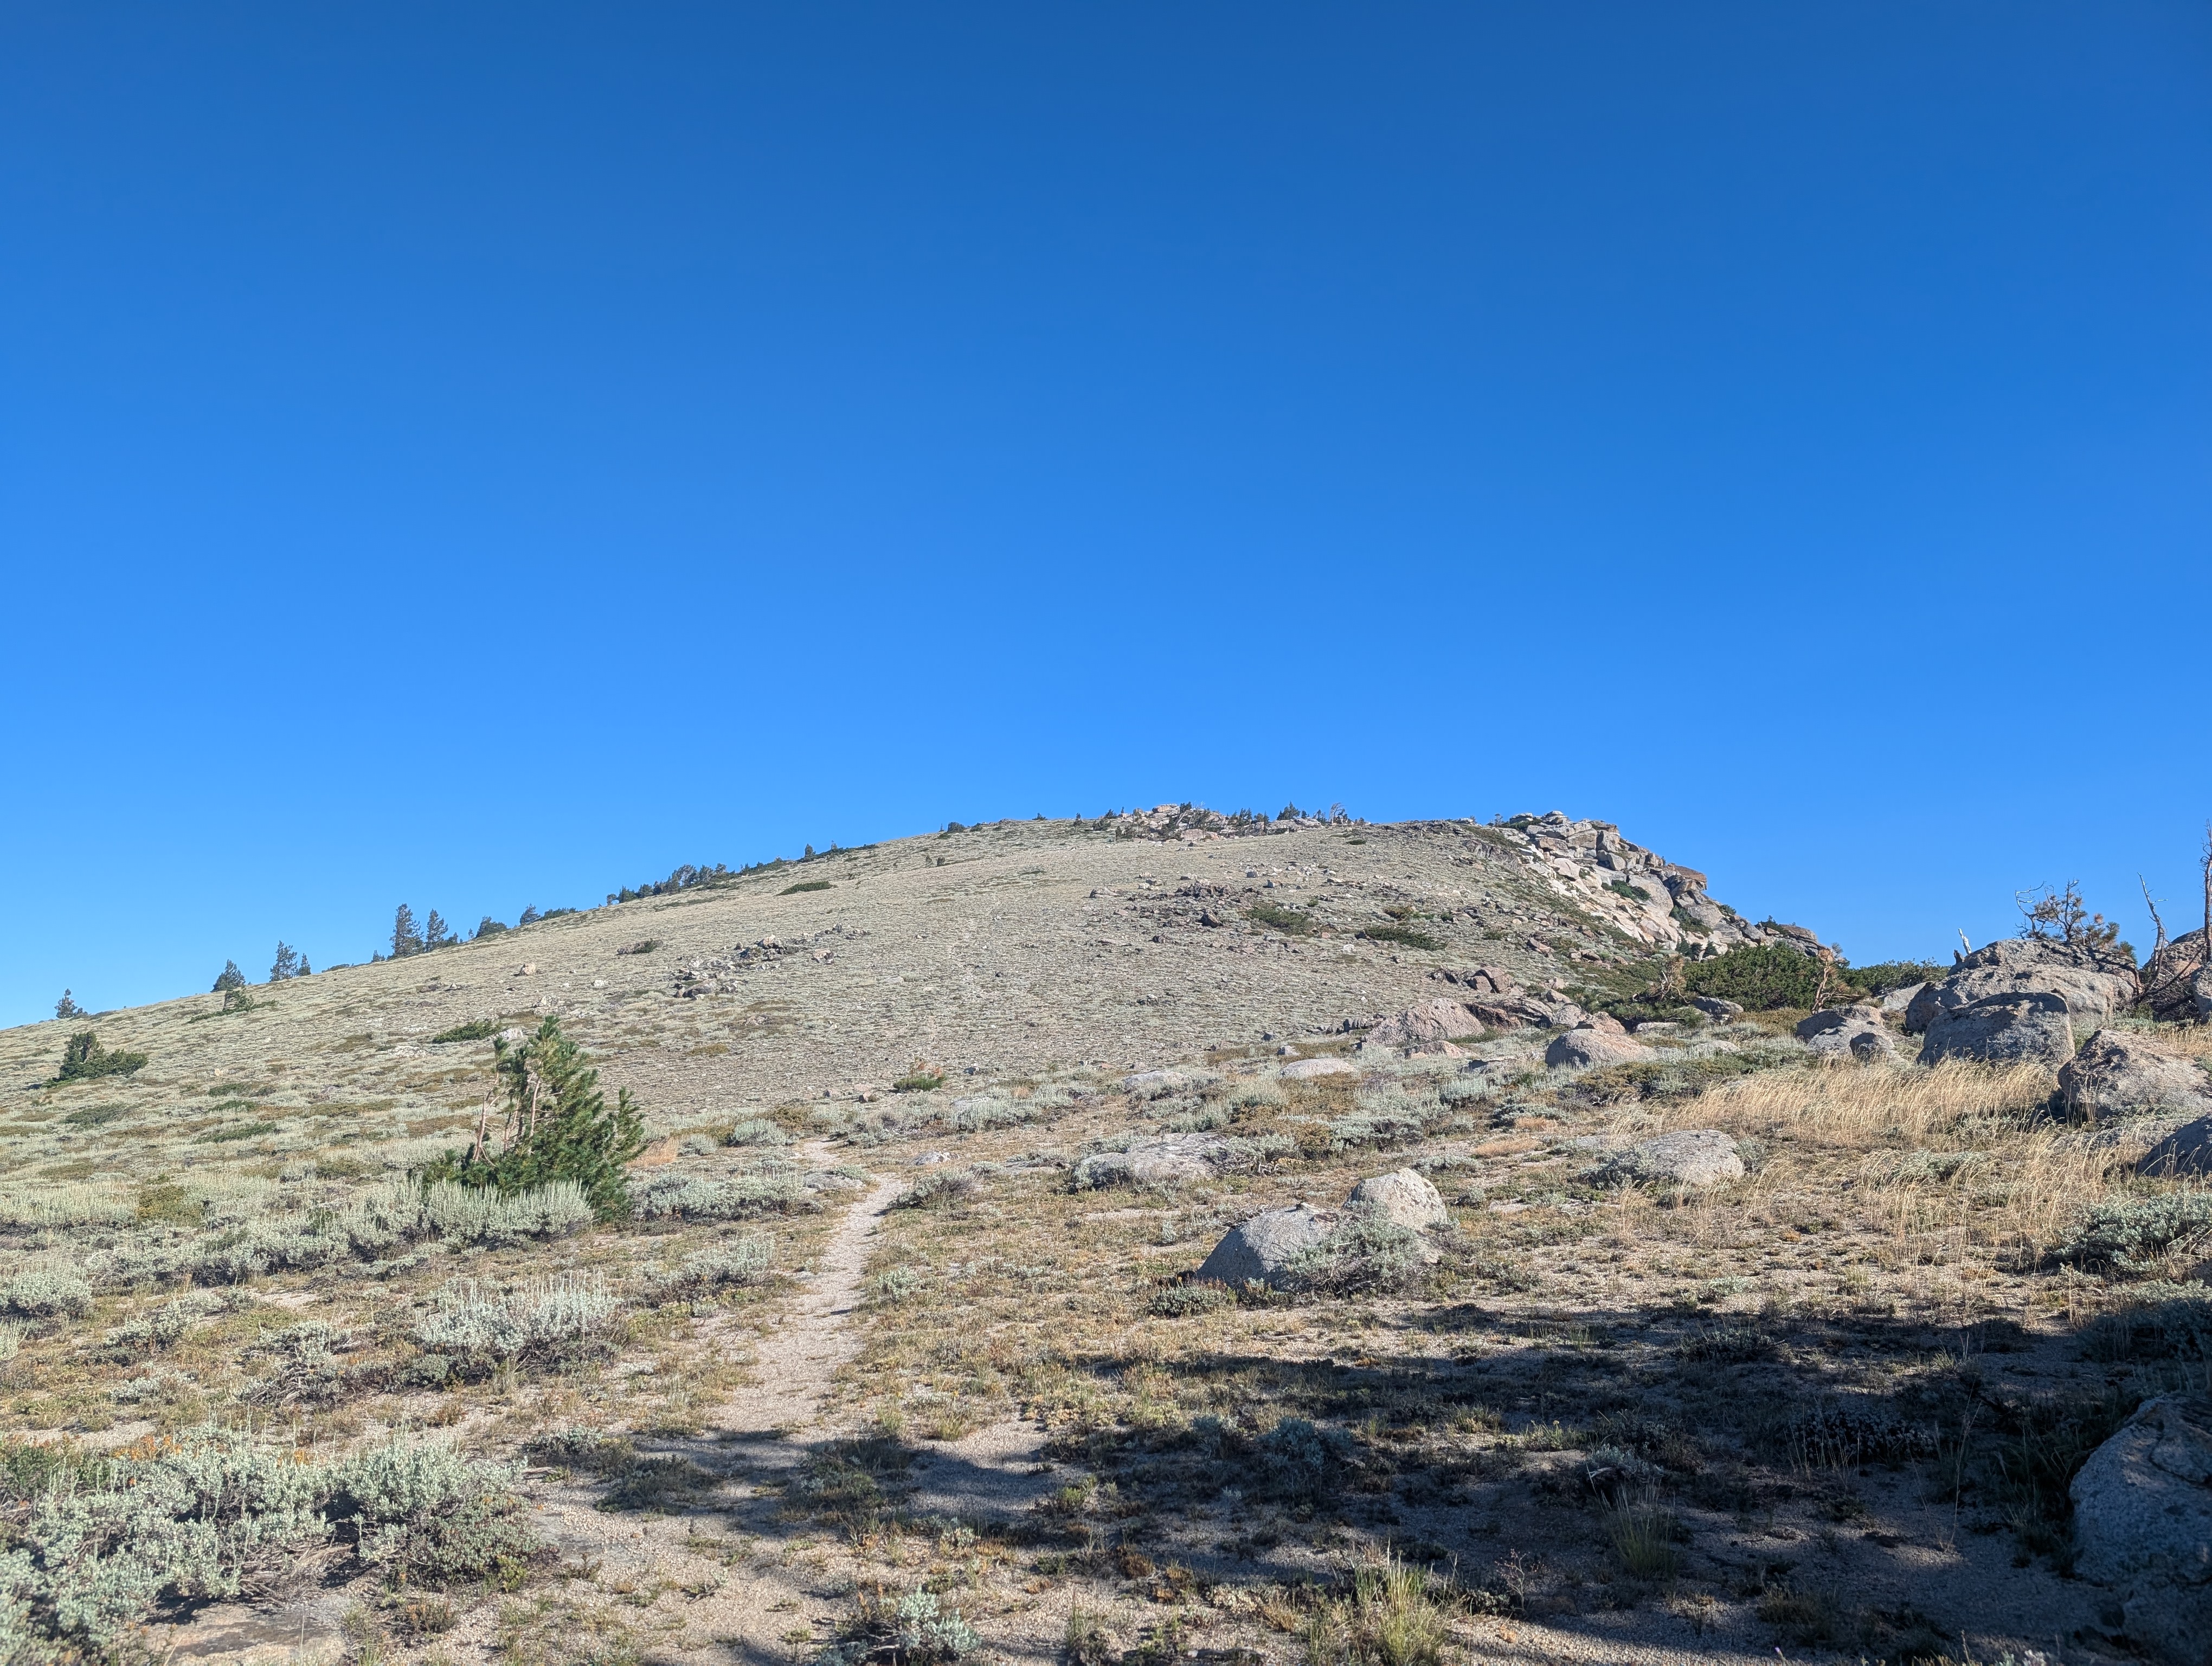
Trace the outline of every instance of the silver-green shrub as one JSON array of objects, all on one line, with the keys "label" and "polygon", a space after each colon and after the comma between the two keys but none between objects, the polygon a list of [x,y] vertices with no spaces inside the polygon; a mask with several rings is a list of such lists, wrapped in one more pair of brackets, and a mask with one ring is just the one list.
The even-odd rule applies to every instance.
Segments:
[{"label": "silver-green shrub", "polygon": [[423,1192],[423,1213],[441,1235],[456,1242],[484,1243],[495,1247],[507,1247],[528,1238],[563,1236],[586,1225],[592,1215],[582,1187],[572,1181],[557,1181],[507,1195],[486,1188],[435,1183]]},{"label": "silver-green shrub", "polygon": [[528,1280],[506,1292],[473,1280],[455,1280],[440,1291],[435,1309],[416,1320],[412,1339],[427,1352],[479,1360],[509,1359],[589,1338],[609,1328],[617,1308],[601,1276],[592,1274],[562,1274]]},{"label": "silver-green shrub", "polygon": [[787,1213],[816,1206],[804,1182],[804,1170],[795,1164],[771,1161],[723,1181],[671,1175],[657,1176],[633,1188],[631,1197],[632,1213],[640,1219],[732,1219],[771,1213]]},{"label": "silver-green shrub", "polygon": [[653,1282],[654,1294],[662,1298],[703,1293],[727,1286],[747,1286],[760,1283],[768,1277],[773,1263],[773,1240],[759,1237],[748,1237],[711,1245],[685,1256],[679,1267],[658,1277]]},{"label": "silver-green shrub", "polygon": [[732,1146],[781,1146],[788,1143],[788,1135],[777,1123],[765,1117],[750,1117],[739,1120],[725,1137],[724,1144]]},{"label": "silver-green shrub", "polygon": [[93,1295],[92,1286],[82,1272],[70,1264],[55,1264],[26,1268],[14,1275],[4,1288],[4,1305],[16,1312],[32,1317],[76,1316],[89,1310]]}]

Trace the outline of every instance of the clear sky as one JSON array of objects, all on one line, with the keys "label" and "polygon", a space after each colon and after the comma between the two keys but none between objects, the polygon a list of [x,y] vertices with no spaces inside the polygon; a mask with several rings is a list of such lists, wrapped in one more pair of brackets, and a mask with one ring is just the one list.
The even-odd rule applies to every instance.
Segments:
[{"label": "clear sky", "polygon": [[1739,909],[1810,923],[1864,962],[2009,931],[2015,888],[2075,877],[2144,944],[2136,872],[2193,919],[2194,854],[2212,805],[2206,674],[2212,666],[2212,12],[2199,3],[1616,6],[12,5],[0,9],[0,560],[5,560],[0,1022],[204,990],[228,956],[261,977],[280,934],[321,963],[367,958],[400,899],[459,922],[599,897],[684,861],[743,861],[982,818],[1195,799],[1222,809],[1339,800],[1370,819],[1564,808],[1703,868]]}]

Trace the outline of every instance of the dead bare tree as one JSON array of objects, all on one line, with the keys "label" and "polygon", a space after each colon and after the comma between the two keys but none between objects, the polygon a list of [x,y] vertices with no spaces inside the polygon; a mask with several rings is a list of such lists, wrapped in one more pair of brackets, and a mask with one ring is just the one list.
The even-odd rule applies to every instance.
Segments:
[{"label": "dead bare tree", "polygon": [[2167,933],[2155,902],[2148,892],[2147,881],[2139,872],[2138,879],[2147,908],[2154,921],[2156,935],[2152,958],[2154,961],[2166,947],[2168,943]]}]

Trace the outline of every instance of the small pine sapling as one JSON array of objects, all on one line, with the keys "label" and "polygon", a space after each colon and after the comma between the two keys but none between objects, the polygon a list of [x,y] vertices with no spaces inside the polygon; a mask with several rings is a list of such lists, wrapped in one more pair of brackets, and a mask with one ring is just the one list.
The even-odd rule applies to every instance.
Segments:
[{"label": "small pine sapling", "polygon": [[70,1018],[88,1016],[87,1012],[74,1000],[72,991],[65,988],[63,996],[56,1002],[55,1015],[57,1018]]},{"label": "small pine sapling", "polygon": [[621,1090],[611,1111],[580,1046],[562,1034],[557,1018],[548,1016],[533,1035],[517,1043],[495,1040],[495,1068],[506,1090],[506,1116],[497,1136],[507,1143],[494,1155],[489,1104],[476,1140],[467,1153],[449,1152],[426,1177],[516,1193],[561,1180],[580,1186],[594,1213],[602,1219],[620,1218],[629,1207],[625,1165],[642,1150],[646,1140],[641,1117],[627,1089]]}]

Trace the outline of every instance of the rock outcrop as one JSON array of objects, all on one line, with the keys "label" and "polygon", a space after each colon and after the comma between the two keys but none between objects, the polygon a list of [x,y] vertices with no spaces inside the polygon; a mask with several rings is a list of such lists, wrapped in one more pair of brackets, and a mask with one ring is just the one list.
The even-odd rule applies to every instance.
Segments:
[{"label": "rock outcrop", "polygon": [[2177,1111],[2194,1115],[2212,1114],[2212,1080],[2194,1061],[2174,1055],[2141,1036],[2099,1029],[2058,1069],[2059,1085],[2069,1110],[2080,1116],[2129,1116]]},{"label": "rock outcrop", "polygon": [[1747,1170],[1732,1137],[1719,1130],[1685,1130],[1656,1136],[1614,1154],[1593,1171],[1593,1178],[1603,1184],[1663,1184],[1701,1188],[1743,1177]]},{"label": "rock outcrop", "polygon": [[1334,1077],[1358,1075],[1358,1067],[1339,1058],[1325,1057],[1295,1061],[1283,1066],[1278,1073],[1280,1078],[1295,1081]]},{"label": "rock outcrop", "polygon": [[1419,1231],[1449,1224],[1450,1215],[1437,1189],[1425,1177],[1408,1167],[1386,1175],[1363,1179],[1354,1186],[1347,1199],[1346,1207],[1366,1206],[1398,1225]]},{"label": "rock outcrop", "polygon": [[1826,1056],[1855,1058],[1863,1061],[1895,1055],[1896,1047],[1879,1009],[1868,1004],[1815,1011],[1796,1026],[1795,1036],[1812,1051]]},{"label": "rock outcrop", "polygon": [[2110,1589],[2114,1596],[2100,1617],[2138,1647],[2177,1666],[2203,1666],[2212,1634],[2212,1395],[2188,1393],[2162,1395],[2145,1402],[2119,1431],[2092,1454],[2072,1482],[2077,1576]]},{"label": "rock outcrop", "polygon": [[1920,1063],[1931,1066],[1950,1057],[1990,1063],[2037,1061],[2055,1072],[2074,1055],[2074,1038],[2068,1006],[2063,998],[2054,992],[1999,994],[1938,1012],[1929,1025],[1918,1057]]},{"label": "rock outcrop", "polygon": [[1261,1212],[1229,1231],[1195,1274],[1200,1280],[1215,1280],[1236,1288],[1255,1281],[1279,1287],[1290,1283],[1290,1265],[1298,1255],[1321,1243],[1333,1223],[1330,1216],[1302,1203]]}]

